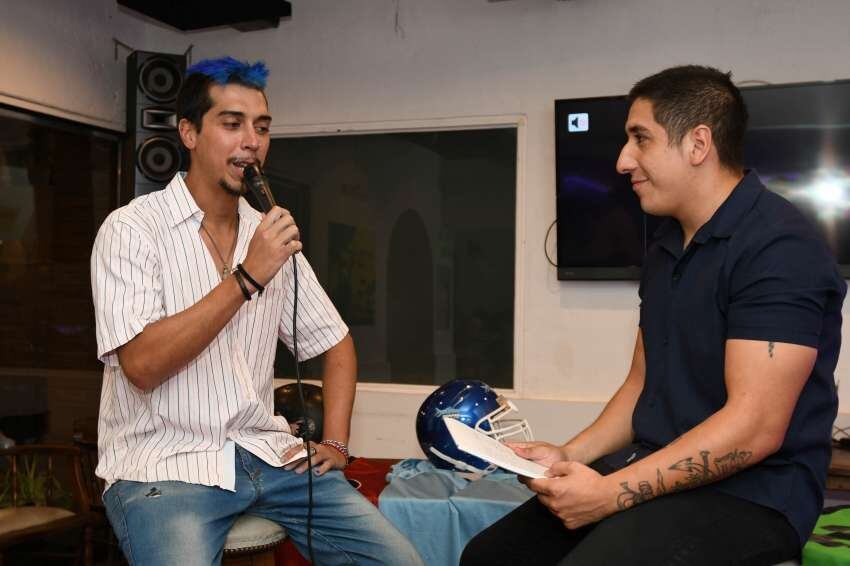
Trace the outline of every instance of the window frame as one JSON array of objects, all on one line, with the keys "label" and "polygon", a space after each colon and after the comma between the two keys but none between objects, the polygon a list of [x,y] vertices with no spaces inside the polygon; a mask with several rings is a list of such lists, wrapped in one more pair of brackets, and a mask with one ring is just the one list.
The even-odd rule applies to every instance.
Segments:
[{"label": "window frame", "polygon": [[128,203],[122,201],[122,190],[125,166],[135,166],[135,163],[125,164],[125,151],[129,145],[126,133],[122,131],[110,129],[91,121],[77,121],[65,116],[48,114],[33,108],[12,106],[3,102],[0,95],[0,117],[8,117],[42,126],[52,127],[72,133],[87,134],[93,137],[116,142],[116,183],[113,189],[113,195],[118,208]]},{"label": "window frame", "polygon": [[[6,118],[70,133],[89,136],[115,144],[115,183],[108,194],[114,201],[116,206],[108,211],[107,215],[117,208],[123,206],[121,189],[126,165],[124,153],[128,145],[126,133],[120,130],[106,127],[103,122],[95,120],[89,115],[63,111],[53,106],[37,104],[27,99],[12,98],[10,104],[0,92],[0,117]],[[9,366],[0,364],[0,378],[29,375],[40,375],[52,378],[76,378],[83,376],[100,378],[103,372],[101,367],[73,367],[37,366]],[[45,109],[58,111],[55,113],[46,113]],[[101,366],[98,361],[94,366]]]}]

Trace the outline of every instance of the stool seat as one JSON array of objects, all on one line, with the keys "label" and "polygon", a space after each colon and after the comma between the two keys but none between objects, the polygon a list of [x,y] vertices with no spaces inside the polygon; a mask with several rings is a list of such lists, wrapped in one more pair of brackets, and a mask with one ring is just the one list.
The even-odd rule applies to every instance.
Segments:
[{"label": "stool seat", "polygon": [[223,552],[230,554],[252,552],[271,548],[287,537],[285,529],[273,521],[250,515],[240,515],[227,535]]}]

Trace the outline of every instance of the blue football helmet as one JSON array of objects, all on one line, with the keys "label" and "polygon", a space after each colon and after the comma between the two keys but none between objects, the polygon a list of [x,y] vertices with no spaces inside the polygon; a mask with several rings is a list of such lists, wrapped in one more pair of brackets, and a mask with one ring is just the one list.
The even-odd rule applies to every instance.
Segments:
[{"label": "blue football helmet", "polygon": [[417,438],[424,453],[433,464],[439,468],[487,474],[495,470],[496,466],[458,449],[443,421],[444,416],[457,419],[469,426],[498,440],[521,435],[524,440],[532,440],[531,428],[525,419],[504,419],[508,414],[517,410],[512,402],[501,396],[488,385],[480,381],[455,379],[439,387],[423,402],[418,413],[416,423]]}]

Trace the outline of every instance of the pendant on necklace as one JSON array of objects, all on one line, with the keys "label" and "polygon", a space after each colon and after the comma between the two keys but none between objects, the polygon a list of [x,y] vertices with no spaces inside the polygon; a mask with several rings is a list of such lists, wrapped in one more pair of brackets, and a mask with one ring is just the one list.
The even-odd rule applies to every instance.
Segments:
[{"label": "pendant on necklace", "polygon": [[224,265],[222,268],[221,275],[221,279],[224,280],[230,273],[230,269],[228,266]]}]

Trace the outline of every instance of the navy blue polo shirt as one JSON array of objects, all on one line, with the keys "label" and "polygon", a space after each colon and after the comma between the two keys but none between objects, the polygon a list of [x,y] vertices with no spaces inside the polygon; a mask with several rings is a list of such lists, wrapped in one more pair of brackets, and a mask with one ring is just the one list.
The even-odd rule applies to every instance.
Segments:
[{"label": "navy blue polo shirt", "polygon": [[707,223],[698,230],[684,251],[681,225],[671,218],[660,227],[645,260],[640,287],[640,320],[646,357],[646,380],[632,417],[636,440],[653,449],[663,447],[722,408],[727,398],[724,377],[725,342],[733,338],[793,343],[818,348],[817,361],[796,405],[782,448],[760,463],[708,487],[781,511],[797,531],[802,545],[811,533],[822,506],[825,480],[831,453],[831,430],[838,406],[834,372],[840,348],[841,308],[846,290],[832,254],[810,224],[788,201],[764,188],[754,172],[748,172]]}]

